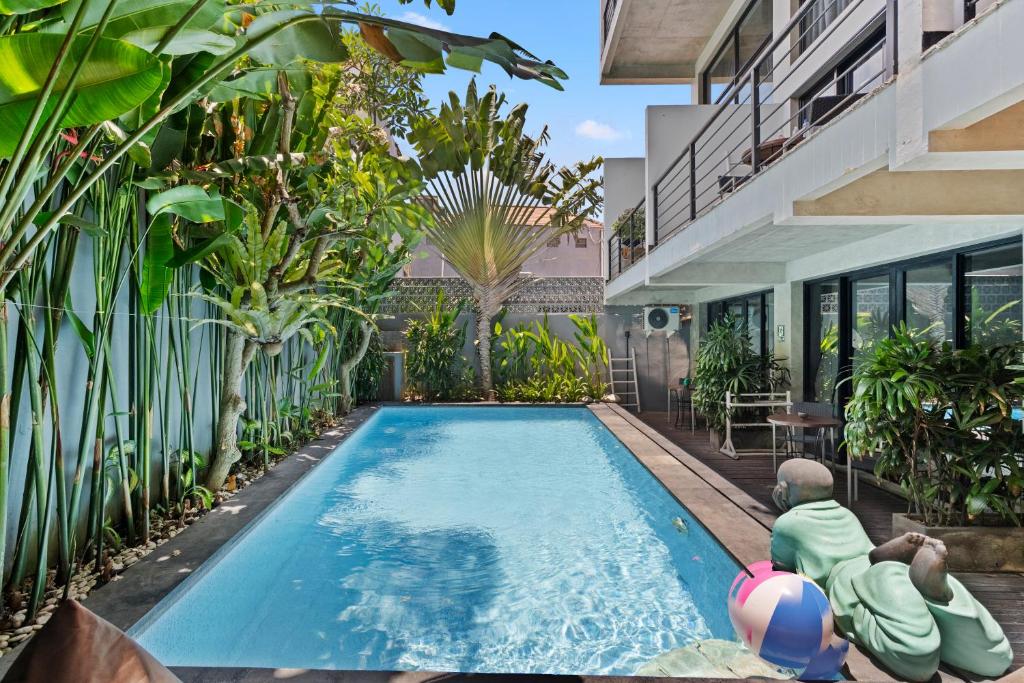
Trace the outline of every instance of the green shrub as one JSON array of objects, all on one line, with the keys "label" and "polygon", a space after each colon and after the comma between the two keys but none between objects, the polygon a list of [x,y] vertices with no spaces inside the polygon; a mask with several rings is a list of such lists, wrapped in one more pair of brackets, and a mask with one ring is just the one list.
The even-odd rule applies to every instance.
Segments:
[{"label": "green shrub", "polygon": [[516,402],[579,402],[586,398],[599,399],[607,391],[607,347],[599,334],[596,316],[587,317],[572,315],[571,319],[575,327],[575,345],[561,339],[551,331],[547,316],[530,324],[525,323],[503,330],[499,321],[495,325],[494,363],[493,372],[496,379],[498,400]]},{"label": "green shrub", "polygon": [[355,369],[355,388],[357,402],[362,403],[378,400],[380,395],[380,390],[384,375],[386,371],[387,362],[384,352],[384,346],[378,330],[373,330],[371,338],[366,353]]},{"label": "green shrub", "polygon": [[735,394],[780,391],[789,385],[789,372],[772,353],[756,354],[752,348],[750,334],[737,319],[729,315],[721,320],[712,323],[700,342],[695,361],[695,381],[693,393],[694,407],[706,418],[710,429],[721,432],[725,429],[727,414],[725,403],[726,391]]},{"label": "green shrub", "polygon": [[439,290],[435,306],[427,319],[409,321],[406,332],[407,347],[406,370],[409,381],[419,399],[432,401],[465,400],[473,397],[474,374],[472,366],[466,361],[463,352],[466,336],[466,323],[459,324],[458,319],[466,304],[460,301],[453,306],[447,304],[443,290]]},{"label": "green shrub", "polygon": [[1022,449],[1021,424],[1013,419],[1013,408],[1024,400],[1024,367],[1020,366],[1024,344],[1017,342],[988,348],[978,345],[955,351],[947,342],[941,345],[902,324],[891,335],[876,342],[857,363],[852,376],[852,396],[847,405],[845,436],[849,452],[855,456],[877,455],[876,473],[899,482],[917,511],[930,526],[964,525],[981,521],[988,512],[1001,521],[1020,525],[1021,494],[1024,483],[1020,455]]}]

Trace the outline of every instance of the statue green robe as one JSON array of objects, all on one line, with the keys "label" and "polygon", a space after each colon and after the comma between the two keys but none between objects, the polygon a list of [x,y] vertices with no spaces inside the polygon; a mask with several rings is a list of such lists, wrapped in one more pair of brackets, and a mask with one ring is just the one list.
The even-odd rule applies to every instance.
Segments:
[{"label": "statue green robe", "polygon": [[954,597],[947,605],[925,600],[909,578],[909,565],[897,562],[870,563],[868,554],[874,547],[853,513],[832,500],[800,504],[777,519],[772,532],[772,561],[780,567],[806,575],[824,589],[831,602],[836,624],[845,636],[873,653],[893,672],[909,680],[926,681],[934,675],[941,660],[964,670],[991,677],[1001,675],[1012,663],[1012,653],[1002,630],[983,606],[953,577],[948,578]]}]

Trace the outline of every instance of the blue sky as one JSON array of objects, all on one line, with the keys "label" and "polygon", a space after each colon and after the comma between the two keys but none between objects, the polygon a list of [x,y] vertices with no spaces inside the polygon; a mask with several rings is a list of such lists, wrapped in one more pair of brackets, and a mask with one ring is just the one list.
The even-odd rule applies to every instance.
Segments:
[{"label": "blue sky", "polygon": [[[485,36],[494,31],[504,34],[544,60],[551,59],[571,76],[563,93],[536,82],[511,80],[498,66],[486,63],[477,79],[480,86],[495,84],[507,94],[511,103],[526,102],[530,104],[528,121],[534,132],[547,122],[552,137],[548,153],[557,163],[566,164],[596,155],[610,157],[643,156],[644,107],[653,104],[688,104],[690,88],[683,86],[599,86],[599,0],[457,0],[455,14],[450,17],[436,7],[428,8],[420,1],[401,6],[397,0],[379,0],[380,7],[387,15],[415,23],[436,25],[455,32]],[[426,75],[424,82],[426,93],[433,103],[443,101],[451,90],[463,93],[473,73],[451,69],[446,75]]]}]

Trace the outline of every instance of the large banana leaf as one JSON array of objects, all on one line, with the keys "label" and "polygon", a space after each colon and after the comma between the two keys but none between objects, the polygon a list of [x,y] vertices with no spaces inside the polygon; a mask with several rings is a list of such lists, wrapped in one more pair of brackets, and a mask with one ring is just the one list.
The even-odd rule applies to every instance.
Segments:
[{"label": "large banana leaf", "polygon": [[225,220],[224,204],[220,196],[207,194],[202,188],[192,185],[181,185],[155,195],[148,200],[146,206],[148,211],[153,215],[166,214],[176,215],[196,223],[204,223]]},{"label": "large banana leaf", "polygon": [[[302,22],[280,30],[250,51],[250,57],[263,64],[285,66],[301,58],[324,63],[337,63],[345,61],[348,57],[347,51],[341,40],[339,23],[321,20]],[[257,38],[286,22],[305,16],[316,16],[313,12],[302,10],[279,10],[260,15],[249,25],[246,34],[249,39]]]},{"label": "large banana leaf", "polygon": [[[193,5],[195,0],[117,0],[117,4],[103,33],[105,37],[117,38],[138,30],[174,26]],[[208,29],[218,26],[223,20],[225,9],[225,0],[206,0],[205,4],[186,26],[193,29]],[[91,33],[107,9],[110,0],[88,0],[89,4],[79,32],[85,34]],[[68,0],[61,8],[64,21],[51,24],[42,29],[49,32],[64,33],[84,0]]]},{"label": "large banana leaf", "polygon": [[142,312],[148,316],[160,309],[169,292],[173,279],[173,270],[166,265],[175,255],[172,234],[172,218],[170,213],[162,213],[153,218],[147,234],[141,281],[139,289],[140,305]]},{"label": "large banana leaf", "polygon": [[[206,52],[217,55],[229,52],[237,47],[236,40],[232,37],[212,32],[204,29],[186,28],[181,31],[162,49],[161,54],[170,55],[186,55],[198,52]],[[123,39],[148,51],[155,49],[169,29],[165,27],[153,27],[133,31],[122,36]]]},{"label": "large banana leaf", "polygon": [[0,0],[0,15],[4,15],[25,14],[56,5],[65,0]]},{"label": "large banana leaf", "polygon": [[[221,81],[211,90],[208,97],[211,102],[223,102],[245,97],[256,99],[271,99],[279,94],[278,74],[281,70],[277,69],[254,68],[230,80]],[[293,67],[286,69],[288,81],[293,95],[297,96],[312,87],[312,77],[308,69],[301,66],[297,68]]]},{"label": "large banana leaf", "polygon": [[198,223],[206,223],[225,220],[224,203],[219,195],[209,195],[201,188],[190,185],[181,185],[152,196],[147,202],[146,209],[154,215],[147,234],[141,281],[139,289],[142,311],[149,316],[160,309],[166,299],[173,281],[173,262],[176,256],[173,234],[173,215]]},{"label": "large banana leaf", "polygon": [[[138,106],[157,91],[164,82],[166,64],[134,45],[119,40],[101,39],[96,45],[75,86],[76,97],[61,122],[61,127],[72,127],[92,124],[114,119]],[[23,131],[63,40],[61,35],[31,33],[0,37],[0,159],[10,155]],[[84,53],[89,38],[83,37],[72,43],[70,58],[65,64],[45,114],[49,114],[66,86],[72,67]]]}]

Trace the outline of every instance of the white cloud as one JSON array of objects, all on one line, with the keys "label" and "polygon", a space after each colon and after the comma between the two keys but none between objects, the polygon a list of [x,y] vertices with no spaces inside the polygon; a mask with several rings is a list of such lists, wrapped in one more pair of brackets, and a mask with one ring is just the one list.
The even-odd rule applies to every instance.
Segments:
[{"label": "white cloud", "polygon": [[578,136],[594,140],[609,141],[615,141],[628,137],[628,133],[619,130],[607,124],[601,123],[594,120],[588,119],[577,125],[575,131]]},{"label": "white cloud", "polygon": [[409,23],[414,24],[428,28],[438,30],[449,31],[450,29],[444,24],[419,13],[411,11],[407,11],[397,18],[400,20]]}]

